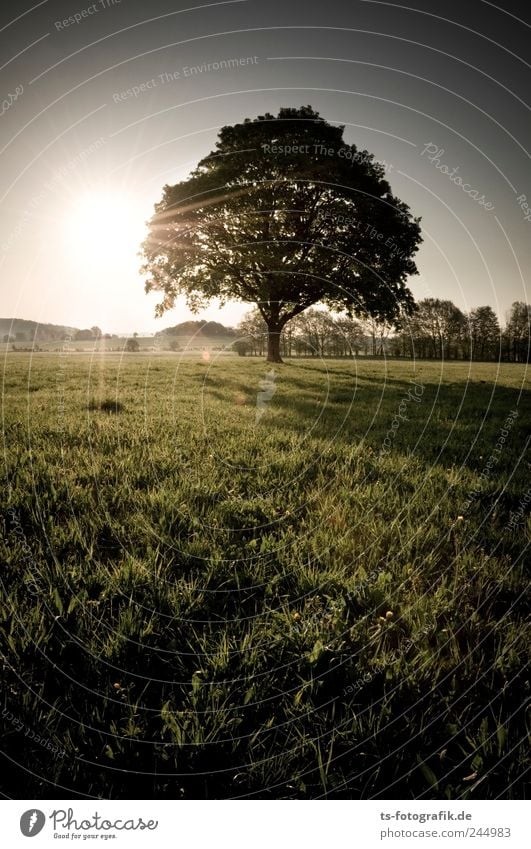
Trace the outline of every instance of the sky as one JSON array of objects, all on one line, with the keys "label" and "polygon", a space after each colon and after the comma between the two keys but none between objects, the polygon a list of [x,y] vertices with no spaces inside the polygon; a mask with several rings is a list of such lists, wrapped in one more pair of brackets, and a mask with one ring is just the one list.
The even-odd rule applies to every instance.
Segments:
[{"label": "sky", "polygon": [[[284,107],[311,104],[326,120],[345,125],[345,141],[369,150],[385,165],[392,190],[421,218],[424,241],[416,258],[420,274],[408,281],[414,296],[450,298],[463,310],[490,303],[502,320],[514,299],[530,301],[531,181],[528,154],[531,11],[527,2],[474,0],[463,2],[348,0],[233,0],[204,4],[191,0],[40,0],[11,0],[0,9],[0,315],[80,327],[99,326],[106,332],[150,332],[193,317],[182,301],[161,319],[153,317],[157,294],[146,295],[137,252],[164,184],[179,182],[214,147],[220,127]],[[198,316],[234,325],[250,306],[234,303],[220,310],[216,303]],[[228,59],[247,60],[226,68]]]}]

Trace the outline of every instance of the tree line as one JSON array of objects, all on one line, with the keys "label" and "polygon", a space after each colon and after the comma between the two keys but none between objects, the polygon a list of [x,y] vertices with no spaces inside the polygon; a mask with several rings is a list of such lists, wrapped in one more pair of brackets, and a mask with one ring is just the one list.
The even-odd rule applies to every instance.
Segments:
[{"label": "tree line", "polygon": [[[312,357],[351,358],[355,356],[388,356],[417,359],[443,359],[518,362],[530,362],[530,345],[531,305],[518,301],[513,302],[503,327],[491,306],[480,306],[467,313],[460,310],[452,301],[435,298],[427,298],[418,302],[412,315],[397,330],[394,322],[373,318],[355,318],[335,314],[328,310],[311,308],[297,316],[284,326],[280,340],[281,356],[286,357]],[[233,344],[233,348],[239,355],[263,356],[267,349],[267,325],[258,309],[252,309],[237,327],[239,337]]]}]

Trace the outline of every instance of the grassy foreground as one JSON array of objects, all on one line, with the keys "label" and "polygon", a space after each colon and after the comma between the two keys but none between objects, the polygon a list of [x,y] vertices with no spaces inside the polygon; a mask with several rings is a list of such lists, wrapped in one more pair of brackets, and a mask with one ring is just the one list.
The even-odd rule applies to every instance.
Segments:
[{"label": "grassy foreground", "polygon": [[156,355],[94,356],[66,354],[7,355],[3,375],[4,450],[1,569],[4,766],[2,791],[12,797],[193,798],[257,797],[262,798],[521,798],[526,749],[524,718],[526,629],[524,561],[529,542],[529,458],[525,453],[530,406],[524,365],[293,361],[272,371],[263,361],[207,355],[204,360]]}]

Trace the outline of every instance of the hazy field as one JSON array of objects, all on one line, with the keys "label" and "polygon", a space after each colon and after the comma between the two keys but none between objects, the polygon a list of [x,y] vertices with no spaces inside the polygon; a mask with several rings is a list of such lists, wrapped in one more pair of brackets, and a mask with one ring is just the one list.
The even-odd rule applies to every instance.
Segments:
[{"label": "hazy field", "polygon": [[273,370],[259,359],[219,357],[213,352],[204,359],[171,355],[8,355],[4,360],[3,395],[4,471],[2,515],[2,641],[6,698],[2,721],[5,736],[4,791],[14,798],[84,796],[111,798],[332,797],[437,798],[521,797],[526,746],[524,717],[526,636],[524,560],[529,541],[529,458],[525,453],[530,407],[524,366],[453,363],[294,361]]},{"label": "hazy field", "polygon": [[[25,341],[16,341],[12,343],[0,342],[0,354],[11,353],[13,349],[13,343],[18,351],[28,351],[35,350],[63,356],[69,353],[84,353],[88,355],[95,355],[102,352],[109,353],[123,353],[128,336],[117,336],[109,339],[103,338],[96,340],[70,340],[66,341],[58,340],[36,341],[30,338]],[[178,346],[177,350],[182,354],[195,354],[204,350],[229,353],[235,337],[212,337],[195,335],[190,337],[184,336],[175,337],[169,336],[137,336],[140,352],[170,353],[171,342]]]}]

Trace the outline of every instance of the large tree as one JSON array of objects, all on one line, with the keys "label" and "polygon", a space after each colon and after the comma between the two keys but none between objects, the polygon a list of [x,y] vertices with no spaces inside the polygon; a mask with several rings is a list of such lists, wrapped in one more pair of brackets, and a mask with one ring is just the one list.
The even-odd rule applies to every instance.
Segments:
[{"label": "large tree", "polygon": [[202,159],[186,181],[164,187],[162,199],[156,206],[143,247],[146,289],[163,292],[157,315],[172,307],[178,295],[185,295],[190,308],[197,311],[216,297],[222,304],[234,298],[257,306],[268,328],[268,361],[280,362],[280,335],[286,323],[312,305],[320,302],[335,310],[396,321],[414,310],[414,300],[406,284],[407,277],[418,272],[412,258],[421,240],[419,220],[412,217],[408,206],[393,195],[382,166],[367,152],[343,141],[343,126],[332,126],[310,107],[280,109],[277,117],[267,114],[221,130],[215,151]]}]

